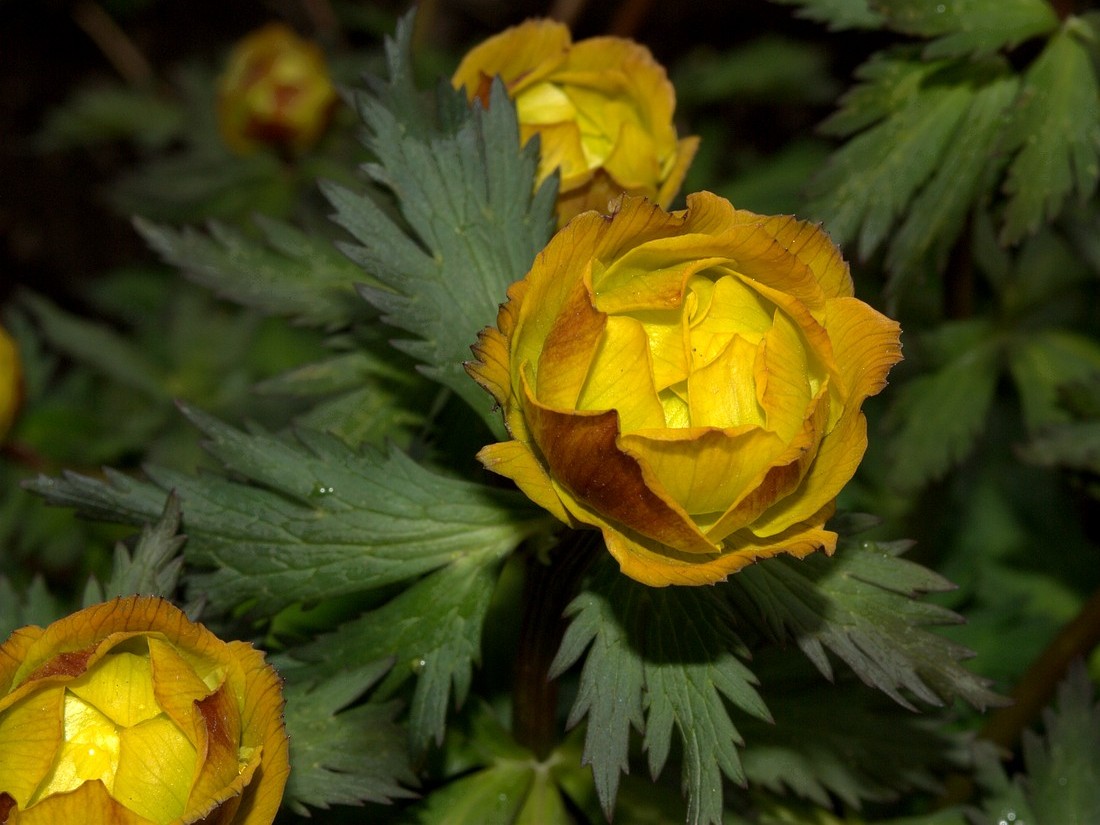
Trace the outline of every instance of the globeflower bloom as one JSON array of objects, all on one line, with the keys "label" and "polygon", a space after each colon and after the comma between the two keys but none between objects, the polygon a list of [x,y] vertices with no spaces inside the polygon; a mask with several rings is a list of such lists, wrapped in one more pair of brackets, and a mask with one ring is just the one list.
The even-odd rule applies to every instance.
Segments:
[{"label": "globeflower bloom", "polygon": [[820,548],[832,553],[838,536],[824,527],[838,493],[855,472],[868,442],[861,404],[884,387],[888,371],[900,359],[899,326],[853,296],[853,285],[842,255],[820,228],[789,217],[767,217],[736,209],[725,200],[706,192],[689,196],[685,211],[669,213],[641,198],[625,198],[613,215],[583,213],[553,237],[524,279],[512,285],[495,327],[482,331],[467,371],[500,403],[512,440],[487,446],[478,455],[488,469],[512,479],[532,499],[569,525],[597,527],[624,574],[650,586],[716,583],[755,560],[786,553],[800,558]]},{"label": "globeflower bloom", "polygon": [[490,38],[466,54],[452,80],[454,88],[464,88],[470,101],[480,98],[486,106],[492,78],[500,76],[515,103],[523,142],[538,134],[541,142],[538,184],[559,168],[561,178],[557,211],[560,225],[579,213],[590,209],[606,211],[609,202],[624,192],[643,195],[667,208],[678,192],[699,142],[697,137],[678,139],[673,120],[676,95],[663,67],[654,60],[648,49],[630,40],[613,37],[597,37],[573,43],[567,26],[550,20],[530,20]]},{"label": "globeflower bloom", "polygon": [[4,329],[0,326],[0,443],[4,440],[14,420],[22,398],[22,373],[18,351],[14,341]]},{"label": "globeflower bloom", "polygon": [[15,631],[0,648],[0,823],[7,825],[210,823],[222,825],[269,825],[277,813],[289,770],[287,739],[282,718],[281,681],[259,652],[245,642],[223,642],[166,601],[151,597],[128,597],[89,607],[43,628],[31,626]]},{"label": "globeflower bloom", "polygon": [[272,23],[244,37],[232,50],[226,70],[219,80],[217,109],[219,128],[225,142],[235,152],[246,154],[264,146],[299,152],[314,145],[327,127],[337,97],[321,50],[316,44],[302,39],[284,24]]}]

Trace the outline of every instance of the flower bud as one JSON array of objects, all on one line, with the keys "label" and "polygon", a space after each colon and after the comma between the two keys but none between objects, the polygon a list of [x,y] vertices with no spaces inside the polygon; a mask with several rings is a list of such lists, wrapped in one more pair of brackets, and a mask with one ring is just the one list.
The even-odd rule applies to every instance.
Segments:
[{"label": "flower bud", "polygon": [[300,152],[314,145],[327,127],[336,98],[335,89],[330,79],[322,52],[316,44],[302,39],[282,23],[272,23],[244,37],[232,50],[227,67],[218,84],[218,122],[223,139],[233,151],[246,155],[263,145],[286,151]]},{"label": "flower bud", "polygon": [[833,550],[838,536],[824,527],[839,492],[855,472],[868,443],[862,402],[883,388],[888,371],[900,359],[899,326],[854,297],[848,266],[822,229],[789,217],[768,217],[741,210],[709,192],[688,196],[688,209],[670,214],[642,198],[625,198],[611,217],[592,212],[579,216],[553,237],[524,279],[512,285],[495,327],[482,332],[467,371],[501,404],[512,440],[484,447],[478,457],[489,470],[511,478],[530,498],[570,525],[597,527],[624,574],[651,586],[713,583],[757,559],[784,553],[802,557],[818,549]]},{"label": "flower bud", "polygon": [[674,123],[675,93],[665,71],[646,48],[630,40],[613,37],[596,37],[573,44],[568,27],[550,20],[531,20],[488,39],[465,55],[452,80],[454,87],[465,89],[470,100],[480,98],[486,105],[492,78],[500,76],[516,106],[523,143],[536,134],[540,136],[539,184],[557,168],[561,176],[558,206],[559,226],[586,209],[607,210],[609,202],[623,193],[643,195],[667,208],[675,198],[698,145],[698,137],[678,139]]},{"label": "flower bud", "polygon": [[22,380],[22,373],[18,350],[14,341],[4,329],[0,326],[0,443],[4,439],[12,425],[21,402],[23,393]]},{"label": "flower bud", "polygon": [[0,648],[0,823],[6,825],[211,823],[269,825],[277,814],[289,768],[280,679],[258,651],[245,642],[223,642],[165,600],[151,597],[128,597],[89,607],[43,628],[31,625],[16,631]]}]

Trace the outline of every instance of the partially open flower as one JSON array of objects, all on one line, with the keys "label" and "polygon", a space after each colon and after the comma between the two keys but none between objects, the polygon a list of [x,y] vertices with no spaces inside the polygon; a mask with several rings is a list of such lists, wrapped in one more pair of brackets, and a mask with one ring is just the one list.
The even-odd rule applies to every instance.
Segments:
[{"label": "partially open flower", "polygon": [[642,198],[626,198],[613,216],[585,213],[556,234],[523,280],[512,285],[495,327],[482,332],[469,371],[501,404],[512,440],[485,447],[478,456],[488,469],[513,479],[530,498],[570,525],[597,527],[626,575],[649,585],[714,583],[759,558],[835,549],[836,534],[823,528],[839,491],[852,478],[868,443],[862,402],[882,389],[889,369],[900,359],[899,326],[853,296],[853,283],[839,251],[818,227],[787,217],[767,217],[736,209],[712,193],[689,195],[687,210],[669,214]]},{"label": "partially open flower", "polygon": [[14,341],[4,329],[0,326],[0,443],[4,440],[14,420],[22,399],[22,371],[18,351]]},{"label": "partially open flower", "polygon": [[588,209],[606,211],[609,201],[625,192],[643,195],[667,207],[676,195],[698,146],[698,137],[678,139],[674,123],[675,93],[665,71],[646,48],[630,40],[613,37],[597,37],[573,43],[567,26],[550,20],[531,20],[488,39],[465,55],[452,80],[455,88],[465,88],[469,99],[479,98],[487,104],[491,79],[500,75],[516,105],[523,142],[538,133],[542,144],[538,179],[539,183],[560,167],[561,182],[558,206],[559,224]]},{"label": "partially open flower", "polygon": [[303,39],[283,24],[272,23],[246,36],[233,49],[227,67],[218,84],[218,118],[220,131],[227,145],[236,152],[246,154],[264,146],[299,152],[314,145],[327,127],[337,96],[329,76],[323,54],[317,45]]},{"label": "partially open flower", "polygon": [[90,607],[42,628],[33,625],[16,631],[0,648],[0,823],[7,825],[215,823],[222,825],[269,825],[278,811],[289,768],[280,679],[258,651],[245,642],[223,642],[162,598],[130,596]]}]

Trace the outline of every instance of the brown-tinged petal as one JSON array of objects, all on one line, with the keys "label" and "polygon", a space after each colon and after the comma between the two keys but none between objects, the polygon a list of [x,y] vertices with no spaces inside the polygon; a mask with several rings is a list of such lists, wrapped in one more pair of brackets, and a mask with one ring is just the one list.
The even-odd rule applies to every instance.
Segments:
[{"label": "brown-tinged petal", "polygon": [[582,501],[585,509],[594,510],[610,521],[627,525],[633,530],[685,552],[708,553],[717,549],[698,529],[680,505],[664,498],[657,492],[654,478],[646,479],[643,466],[619,446],[618,414],[614,412],[568,412],[550,409],[533,398],[528,389],[526,396],[525,411],[531,431],[553,479],[569,491],[570,498],[564,502],[574,515],[583,520],[569,504]]},{"label": "brown-tinged petal", "polygon": [[548,406],[569,409],[577,406],[598,352],[608,320],[606,315],[594,308],[587,279],[579,278],[575,282],[546,333],[537,362],[534,385],[537,396]]},{"label": "brown-tinged petal", "polygon": [[199,748],[199,762],[200,766],[188,795],[187,810],[189,814],[207,811],[227,797],[226,789],[230,787],[239,774],[239,750],[242,733],[242,721],[236,699],[227,685],[223,684],[220,688],[204,698],[195,702],[197,717],[201,722],[202,742]]}]

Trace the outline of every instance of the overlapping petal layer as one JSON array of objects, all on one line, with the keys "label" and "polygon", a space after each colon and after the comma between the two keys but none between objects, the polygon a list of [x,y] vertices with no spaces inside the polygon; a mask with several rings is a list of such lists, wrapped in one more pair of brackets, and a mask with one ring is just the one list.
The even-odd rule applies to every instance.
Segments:
[{"label": "overlapping petal layer", "polygon": [[512,287],[494,328],[481,333],[469,371],[501,404],[512,441],[486,447],[479,456],[487,468],[513,479],[530,497],[569,524],[597,527],[625,573],[652,586],[715,582],[757,559],[784,553],[801,557],[819,548],[831,553],[837,537],[824,528],[838,493],[853,475],[867,446],[862,402],[881,390],[900,353],[898,325],[853,297],[848,267],[820,228],[788,217],[766,217],[736,209],[710,192],[689,196],[687,210],[669,214],[645,198],[625,197],[613,215],[582,214],[555,236],[524,279]]},{"label": "overlapping petal layer", "polygon": [[561,178],[558,213],[561,225],[586,209],[606,210],[609,201],[625,192],[644,195],[667,207],[678,191],[699,143],[697,137],[678,139],[674,124],[675,92],[664,70],[644,47],[623,38],[599,37],[573,43],[567,27],[551,20],[531,20],[488,39],[467,54],[453,76],[454,87],[465,89],[469,98],[487,102],[489,86],[494,77],[501,77],[516,105],[523,142],[538,134],[541,144],[539,183],[558,168]]},{"label": "overlapping petal layer", "polygon": [[289,770],[280,681],[261,653],[243,642],[224,643],[163,599],[132,596],[88,608],[44,628],[29,627],[16,631],[0,649],[0,823],[190,823],[209,822],[267,825],[276,815]]}]

